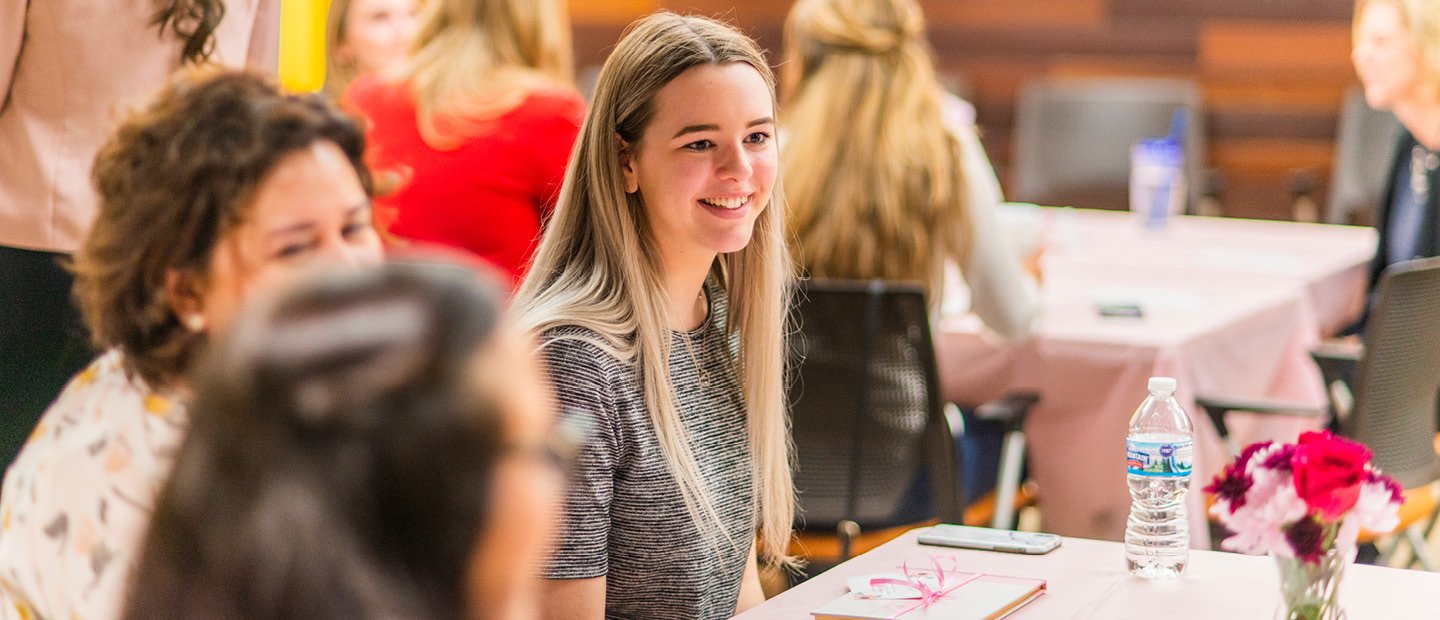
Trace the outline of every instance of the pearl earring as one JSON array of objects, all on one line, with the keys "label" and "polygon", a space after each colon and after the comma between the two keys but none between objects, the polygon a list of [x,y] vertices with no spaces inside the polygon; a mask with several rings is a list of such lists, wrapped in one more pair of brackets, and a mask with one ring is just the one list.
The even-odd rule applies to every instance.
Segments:
[{"label": "pearl earring", "polygon": [[198,313],[187,315],[183,320],[183,324],[192,332],[200,332],[205,329],[206,323],[204,316]]}]

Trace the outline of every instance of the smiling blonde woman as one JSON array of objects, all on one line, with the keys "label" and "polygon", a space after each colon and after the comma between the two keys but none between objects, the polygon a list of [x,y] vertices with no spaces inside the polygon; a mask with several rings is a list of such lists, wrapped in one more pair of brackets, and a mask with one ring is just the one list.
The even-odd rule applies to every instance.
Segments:
[{"label": "smiling blonde woman", "polygon": [[516,302],[522,322],[540,335],[562,408],[591,415],[599,435],[581,454],[566,500],[566,521],[547,574],[549,618],[726,618],[762,600],[755,557],[785,562],[794,505],[782,384],[784,322],[790,272],[782,231],[773,79],[760,49],[738,31],[712,20],[658,13],[633,24],[604,65],[552,222]]}]

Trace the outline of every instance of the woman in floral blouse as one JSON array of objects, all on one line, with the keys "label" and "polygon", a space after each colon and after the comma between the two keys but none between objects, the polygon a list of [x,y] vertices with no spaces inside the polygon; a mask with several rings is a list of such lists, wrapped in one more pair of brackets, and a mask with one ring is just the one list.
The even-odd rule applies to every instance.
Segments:
[{"label": "woman in floral blouse", "polygon": [[72,380],[44,416],[7,475],[0,496],[0,617],[105,620],[117,617],[157,490],[166,479],[186,424],[187,370],[212,334],[228,326],[241,300],[258,289],[273,286],[312,263],[376,264],[382,248],[370,220],[370,177],[362,162],[363,134],[349,119],[318,96],[286,96],[261,77],[208,70],[182,75],[148,108],[124,124],[99,153],[93,176],[101,200],[98,221],[76,257],[76,297],[102,356]]}]

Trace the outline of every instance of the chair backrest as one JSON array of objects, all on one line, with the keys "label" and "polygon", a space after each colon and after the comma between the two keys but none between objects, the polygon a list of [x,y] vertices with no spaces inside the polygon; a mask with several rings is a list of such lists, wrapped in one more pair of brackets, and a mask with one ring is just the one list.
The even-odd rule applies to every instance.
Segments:
[{"label": "chair backrest", "polygon": [[[959,523],[959,478],[952,437],[941,404],[925,296],[918,285],[877,281],[807,280],[798,288],[794,306],[800,329],[793,342],[794,361],[790,395],[793,434],[796,450],[795,482],[801,511],[796,524],[811,530],[832,528],[842,520],[851,520],[865,528],[886,527],[933,517]],[[918,485],[929,493],[931,514],[913,514],[907,505]]]},{"label": "chair backrest", "polygon": [[1012,162],[1012,198],[1019,201],[1090,208],[1128,209],[1130,148],[1140,138],[1167,136],[1175,109],[1186,109],[1188,118],[1184,150],[1189,199],[1187,211],[1193,211],[1203,189],[1205,165],[1204,114],[1200,89],[1193,80],[1153,78],[1051,78],[1029,83],[1020,94],[1014,134],[1015,140]]},{"label": "chair backrest", "polygon": [[1367,445],[1374,453],[1374,463],[1408,489],[1440,479],[1440,461],[1433,444],[1437,431],[1437,400],[1440,396],[1440,257],[1392,264],[1382,275],[1365,334],[1365,353],[1356,368],[1354,410],[1339,423],[1341,432]]},{"label": "chair backrest", "polygon": [[1338,123],[1335,153],[1325,219],[1328,223],[1347,224],[1357,221],[1372,222],[1387,185],[1392,156],[1402,126],[1392,112],[1373,110],[1365,101],[1363,88],[1354,85],[1346,92]]}]

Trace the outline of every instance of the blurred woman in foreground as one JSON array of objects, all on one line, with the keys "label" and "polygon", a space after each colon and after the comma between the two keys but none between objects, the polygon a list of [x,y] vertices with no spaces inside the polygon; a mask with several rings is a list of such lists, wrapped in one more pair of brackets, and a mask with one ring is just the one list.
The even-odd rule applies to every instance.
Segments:
[{"label": "blurred woman in foreground", "polygon": [[536,613],[537,575],[561,483],[555,460],[575,443],[555,444],[550,389],[520,332],[501,320],[500,294],[468,270],[451,265],[415,263],[349,274],[324,273],[248,309],[229,338],[215,349],[197,380],[191,428],[176,460],[176,473],[161,494],[125,615],[134,620],[208,617],[216,620],[318,618],[389,619],[532,618]]}]

